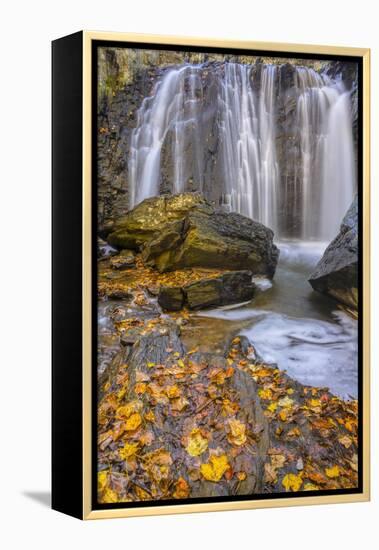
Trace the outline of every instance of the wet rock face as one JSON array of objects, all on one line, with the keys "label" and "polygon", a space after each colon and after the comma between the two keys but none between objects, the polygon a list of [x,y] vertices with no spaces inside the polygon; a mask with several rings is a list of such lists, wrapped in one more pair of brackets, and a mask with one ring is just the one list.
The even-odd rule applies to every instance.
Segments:
[{"label": "wet rock face", "polygon": [[310,284],[315,290],[330,295],[345,305],[354,309],[358,308],[358,200],[356,195],[354,200],[342,222],[339,234],[330,244],[309,279]]},{"label": "wet rock face", "polygon": [[169,197],[158,197],[145,200],[132,211],[115,223],[115,230],[108,237],[108,243],[119,248],[142,249],[144,262],[162,272],[191,267],[247,269],[252,271],[254,275],[274,276],[279,253],[277,248],[273,243],[273,232],[265,226],[239,214],[222,212],[216,209],[200,195],[186,193]]},{"label": "wet rock face", "polygon": [[249,271],[233,271],[235,272],[226,273],[217,278],[200,281],[191,284],[184,288],[185,295],[190,309],[200,309],[206,307],[220,306],[249,300],[253,297],[255,290],[255,286],[252,280],[252,273]]},{"label": "wet rock face", "polygon": [[185,298],[182,287],[160,287],[158,297],[158,302],[161,307],[165,310],[170,311],[179,311],[184,307]]},{"label": "wet rock face", "polygon": [[194,310],[225,305],[247,301],[253,298],[255,291],[255,286],[252,280],[252,274],[250,270],[229,272],[216,277],[204,279],[182,287],[161,287],[158,296],[158,302],[163,309],[170,311],[179,311],[185,306]]},{"label": "wet rock face", "polygon": [[[137,111],[145,97],[151,93],[152,88],[160,73],[159,68],[150,67],[135,71],[134,79],[120,90],[114,91],[99,98],[98,116],[97,155],[98,201],[98,213],[99,233],[106,234],[113,219],[128,211],[128,159],[131,133],[137,122]],[[116,80],[121,70],[115,59],[109,57],[107,66],[113,75],[108,76],[108,80]]]},{"label": "wet rock face", "polygon": [[130,268],[135,266],[135,255],[133,251],[125,249],[127,250],[122,250],[119,254],[111,258],[110,263],[111,267],[116,270],[121,270]]}]

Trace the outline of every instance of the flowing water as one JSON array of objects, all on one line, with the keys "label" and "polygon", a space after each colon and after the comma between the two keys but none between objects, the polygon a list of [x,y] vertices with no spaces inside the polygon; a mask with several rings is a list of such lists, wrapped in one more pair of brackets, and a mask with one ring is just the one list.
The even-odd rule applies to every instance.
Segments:
[{"label": "flowing water", "polygon": [[[284,101],[279,75],[280,65],[263,65],[258,81],[250,65],[228,62],[214,65],[185,65],[168,69],[157,83],[151,96],[145,98],[138,112],[136,128],[132,132],[129,158],[130,206],[134,206],[146,198],[159,194],[162,176],[163,155],[171,159],[169,176],[172,192],[178,193],[196,188],[226,207],[263,223],[274,230],[277,238],[285,238],[282,227],[293,224],[293,203],[298,201],[297,216],[300,220],[298,233],[291,236],[305,240],[330,240],[336,235],[340,223],[352,199],[356,185],[350,94],[339,79],[334,80],[307,67],[296,67],[294,80],[295,106],[292,123],[293,129],[286,136],[280,161],[277,152],[277,141],[282,131],[279,119],[279,107]],[[296,177],[290,188],[282,183],[283,164],[295,148]],[[211,148],[212,152],[211,161],[207,155]],[[205,186],[206,177],[210,183]]]},{"label": "flowing water", "polygon": [[[321,387],[328,387],[333,393],[345,398],[349,396],[357,397],[358,372],[357,363],[357,322],[336,307],[336,303],[329,298],[313,291],[306,280],[321,255],[326,245],[300,242],[277,244],[281,249],[281,258],[272,284],[263,285],[252,302],[238,307],[210,310],[198,314],[198,319],[192,319],[193,327],[199,326],[200,330],[196,331],[196,337],[202,339],[201,333],[205,331],[204,319],[217,320],[219,334],[230,337],[237,332],[246,335],[254,345],[258,353],[265,361],[276,364],[291,376],[305,384]],[[214,344],[221,346],[221,342],[216,339]]]},{"label": "flowing water", "polygon": [[[237,308],[209,311],[193,318],[187,330],[187,339],[191,340],[191,330],[200,343],[218,348],[231,333],[242,330],[251,340],[263,359],[277,364],[303,383],[330,387],[332,391],[342,396],[357,395],[357,323],[336,309],[335,301],[312,291],[307,280],[329,241],[335,237],[355,192],[356,184],[350,93],[339,78],[333,79],[308,67],[295,67],[293,92],[292,129],[286,135],[280,156],[278,152],[278,140],[283,139],[283,122],[278,115],[285,99],[279,77],[280,65],[265,64],[258,77],[250,65],[227,62],[220,64],[184,65],[167,69],[155,85],[151,96],[145,98],[138,112],[137,124],[132,133],[129,160],[129,191],[131,208],[148,197],[158,195],[161,189],[164,158],[171,158],[170,184],[173,193],[196,189],[231,211],[235,211],[261,222],[273,229],[281,251],[280,261],[273,282],[257,281],[260,289],[252,303]],[[295,164],[295,176],[289,185],[283,175],[286,156]],[[296,227],[289,243],[283,227]]]}]

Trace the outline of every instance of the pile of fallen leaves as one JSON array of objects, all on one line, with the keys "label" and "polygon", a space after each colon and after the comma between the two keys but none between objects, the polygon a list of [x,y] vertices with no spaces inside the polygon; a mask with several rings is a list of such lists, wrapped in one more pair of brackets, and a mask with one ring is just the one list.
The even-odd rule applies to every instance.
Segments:
[{"label": "pile of fallen leaves", "polygon": [[269,423],[271,447],[268,452],[268,460],[265,464],[265,474],[266,490],[304,491],[326,489],[344,489],[358,487],[358,404],[356,400],[345,401],[331,394],[327,389],[304,386],[290,378],[282,371],[259,362],[251,363],[241,356],[240,338],[236,338],[228,357],[238,361],[237,366],[250,374],[258,386],[258,392],[265,415]]},{"label": "pile of fallen leaves", "polygon": [[[135,267],[115,272],[111,267],[108,261],[103,261],[99,263],[99,273],[98,292],[100,297],[112,296],[118,293],[125,296],[129,293],[134,294],[135,291],[147,291],[157,295],[160,286],[179,287],[201,280],[216,277],[228,270],[217,269],[195,268],[187,268],[166,273],[160,273],[156,270],[145,265],[140,255],[136,255]],[[146,305],[143,302],[139,305]]]},{"label": "pile of fallen leaves", "polygon": [[[104,393],[98,409],[98,497],[100,502],[109,503],[158,499],[182,499],[190,497],[209,496],[348,488],[357,487],[357,401],[344,401],[332,395],[326,389],[306,387],[289,378],[285,373],[256,359],[254,349],[235,337],[226,357],[201,355],[194,349],[184,354],[170,348],[166,349],[167,359],[164,364],[146,363],[133,370],[129,364],[121,364],[113,378],[107,381],[102,389]],[[237,378],[242,376],[253,384],[255,401],[248,404],[238,389]],[[146,330],[161,331],[158,319]]]},{"label": "pile of fallen leaves", "polygon": [[136,371],[132,394],[134,399],[130,400],[130,382],[127,365],[121,365],[115,382],[105,387],[106,394],[99,406],[99,462],[105,468],[99,472],[99,493],[101,502],[111,502],[159,498],[187,498],[191,493],[191,484],[201,479],[216,483],[235,476],[238,481],[246,476],[242,471],[233,472],[230,461],[233,456],[232,450],[248,444],[246,424],[238,420],[239,404],[225,397],[224,384],[233,376],[234,368],[210,368],[206,362],[200,363],[191,359],[197,350],[192,350],[182,358],[178,352],[173,352],[168,364],[162,366],[147,362],[145,371]]}]

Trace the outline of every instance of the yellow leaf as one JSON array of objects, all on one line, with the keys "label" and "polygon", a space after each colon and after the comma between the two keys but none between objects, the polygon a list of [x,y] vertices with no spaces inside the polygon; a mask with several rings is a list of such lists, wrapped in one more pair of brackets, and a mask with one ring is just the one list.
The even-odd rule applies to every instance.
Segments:
[{"label": "yellow leaf", "polygon": [[265,482],[270,483],[276,483],[277,479],[277,475],[276,470],[271,464],[267,463],[265,463],[264,468],[264,478]]},{"label": "yellow leaf", "polygon": [[278,454],[276,455],[272,455],[271,458],[271,462],[272,466],[276,469],[282,468],[284,465],[286,461],[286,457],[284,455]]},{"label": "yellow leaf", "polygon": [[100,471],[102,472],[98,472],[98,491],[100,492],[104,491],[105,488],[107,484],[108,474],[108,472],[106,471]]},{"label": "yellow leaf", "polygon": [[294,401],[287,396],[284,397],[278,401],[278,405],[282,407],[287,408],[292,407]]},{"label": "yellow leaf", "polygon": [[146,491],[140,487],[135,485],[134,490],[137,497],[138,501],[149,500],[151,499],[151,495]]},{"label": "yellow leaf", "polygon": [[178,386],[176,385],[171,386],[166,388],[166,393],[170,400],[171,399],[178,398],[180,395],[180,390]]},{"label": "yellow leaf", "polygon": [[274,412],[277,410],[278,404],[274,402],[272,402],[267,408],[267,410],[273,413]]},{"label": "yellow leaf", "polygon": [[144,394],[146,391],[147,387],[146,383],[142,382],[135,384],[135,388],[134,390],[136,394]]},{"label": "yellow leaf", "polygon": [[325,471],[326,475],[330,478],[336,478],[340,476],[340,470],[338,466],[339,465],[336,465],[330,468],[326,468]]},{"label": "yellow leaf", "polygon": [[[182,359],[179,359],[177,362],[180,367],[184,368],[185,366],[185,365]],[[182,479],[181,477],[180,479]]]},{"label": "yellow leaf", "polygon": [[114,441],[116,441],[124,434],[125,430],[125,426],[124,422],[120,421],[119,421],[114,424],[114,428],[112,433],[112,437]]},{"label": "yellow leaf", "polygon": [[247,441],[246,432],[246,425],[236,419],[231,419],[228,421],[230,432],[228,435],[228,441],[233,444],[239,446],[243,445]]},{"label": "yellow leaf", "polygon": [[141,425],[142,421],[142,419],[139,413],[134,413],[126,420],[125,424],[125,428],[127,431],[131,431],[135,430]]},{"label": "yellow leaf", "polygon": [[120,449],[119,450],[119,454],[121,458],[121,459],[125,460],[136,454],[139,444],[137,443],[125,443],[124,447]]},{"label": "yellow leaf", "polygon": [[292,395],[294,393],[294,389],[290,388],[289,389],[288,388],[286,392],[288,395]]},{"label": "yellow leaf", "polygon": [[109,488],[107,488],[104,492],[101,498],[101,502],[106,503],[116,503],[118,502],[118,498],[117,493],[113,490]]},{"label": "yellow leaf", "polygon": [[116,418],[121,419],[126,419],[130,417],[132,413],[138,412],[142,407],[142,403],[139,401],[135,400],[130,402],[129,403],[118,408],[116,412]]},{"label": "yellow leaf", "polygon": [[222,403],[222,407],[221,412],[223,416],[226,416],[235,415],[237,411],[238,413],[239,407],[238,403],[233,402],[228,399],[224,399]]},{"label": "yellow leaf", "polygon": [[298,427],[294,427],[294,428],[288,431],[287,433],[287,437],[298,437],[302,434],[301,433]]},{"label": "yellow leaf", "polygon": [[166,450],[162,448],[159,448],[144,455],[143,461],[148,464],[157,464],[161,466],[171,466],[172,462],[171,454]]},{"label": "yellow leaf", "polygon": [[120,390],[117,394],[117,399],[120,400],[125,396],[126,392],[126,388],[124,388]]},{"label": "yellow leaf", "polygon": [[144,455],[142,459],[143,468],[148,472],[149,476],[155,483],[159,483],[160,481],[169,479],[170,473],[170,467],[172,464],[172,459],[170,453],[164,449],[161,448]]},{"label": "yellow leaf", "polygon": [[173,497],[179,499],[188,498],[188,497],[190,493],[190,488],[187,482],[184,478],[180,477],[176,483],[175,485],[175,489],[173,493]]},{"label": "yellow leaf", "polygon": [[146,413],[144,416],[147,421],[151,422],[155,422],[155,415],[153,411],[151,410],[147,412]]},{"label": "yellow leaf", "polygon": [[242,471],[237,473],[237,478],[239,481],[243,481],[247,478],[247,474],[244,472]]},{"label": "yellow leaf", "polygon": [[317,485],[307,482],[309,483],[305,483],[303,490],[306,491],[319,490],[319,487]]},{"label": "yellow leaf", "polygon": [[227,456],[224,454],[220,456],[211,455],[209,462],[201,465],[200,469],[201,473],[206,480],[216,482],[220,481],[223,476],[227,470],[229,470],[230,466],[228,462]]},{"label": "yellow leaf", "polygon": [[301,476],[290,473],[283,477],[282,483],[283,487],[288,491],[292,491],[294,492],[299,491],[303,481]]},{"label": "yellow leaf", "polygon": [[202,454],[208,447],[208,440],[204,437],[203,437],[198,428],[194,428],[190,434],[188,442],[186,449],[189,455],[194,456],[198,456]]},{"label": "yellow leaf", "polygon": [[355,422],[353,421],[348,420],[345,422],[345,426],[348,431],[353,432],[355,427]]},{"label": "yellow leaf", "polygon": [[347,435],[340,437],[338,440],[344,447],[348,449],[352,444],[352,439]]},{"label": "yellow leaf", "polygon": [[287,420],[288,414],[288,410],[286,409],[282,409],[279,413],[279,419],[284,422]]},{"label": "yellow leaf", "polygon": [[262,377],[262,378],[270,376],[273,374],[273,371],[265,368],[259,368],[259,370],[254,371],[254,376],[258,377]]},{"label": "yellow leaf", "polygon": [[139,440],[142,445],[146,445],[148,446],[154,441],[155,437],[152,431],[145,431],[139,438]]},{"label": "yellow leaf", "polygon": [[171,406],[173,410],[181,412],[181,411],[185,409],[189,402],[185,397],[181,396],[181,397],[172,400]]},{"label": "yellow leaf", "polygon": [[148,368],[152,368],[155,367],[155,363],[153,362],[148,362],[147,365]]},{"label": "yellow leaf", "polygon": [[272,398],[272,391],[269,389],[259,389],[258,393],[259,397],[265,400],[273,399]]}]

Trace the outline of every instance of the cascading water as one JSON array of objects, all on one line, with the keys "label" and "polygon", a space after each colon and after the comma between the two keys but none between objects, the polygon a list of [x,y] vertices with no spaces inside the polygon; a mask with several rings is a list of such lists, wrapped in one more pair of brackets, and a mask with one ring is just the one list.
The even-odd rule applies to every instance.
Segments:
[{"label": "cascading water", "polygon": [[340,82],[333,83],[327,76],[316,73],[313,69],[297,68],[297,80],[300,93],[297,104],[297,125],[301,150],[301,175],[299,189],[302,201],[301,215],[302,221],[302,231],[300,237],[304,240],[329,240],[337,234],[343,217],[351,203],[355,188],[355,170],[350,97]]},{"label": "cascading water", "polygon": [[275,147],[275,81],[277,66],[266,66],[263,71],[261,92],[258,99],[254,93],[250,79],[250,66],[240,64],[230,63],[225,66],[225,75],[220,84],[219,107],[221,123],[219,127],[220,139],[222,147],[222,159],[225,195],[224,200],[230,207],[230,209],[260,221],[275,231],[277,224],[278,172]]},{"label": "cascading water", "polygon": [[[160,193],[163,177],[173,194],[195,189],[228,208],[261,222],[273,229],[278,238],[286,237],[285,227],[293,226],[297,228],[291,236],[303,240],[329,240],[336,235],[340,223],[352,199],[356,185],[350,95],[342,83],[307,67],[294,67],[295,112],[292,132],[286,134],[282,156],[278,155],[278,140],[282,139],[278,108],[280,100],[280,65],[264,64],[259,74],[252,71],[252,65],[227,62],[217,64],[187,65],[167,69],[156,85],[151,96],[144,99],[137,116],[137,124],[132,133],[129,157],[130,207],[134,206],[146,198]],[[283,184],[283,160],[293,148],[297,151],[295,161],[296,174],[290,188]],[[292,202],[294,206],[286,208]]]},{"label": "cascading water", "polygon": [[[201,135],[202,107],[202,90],[199,80],[199,67],[187,65],[181,68],[168,70],[163,79],[159,81],[152,96],[144,99],[137,116],[137,125],[132,134],[129,161],[130,189],[130,206],[134,206],[146,198],[159,194],[161,160],[162,150],[166,139],[170,136],[172,149],[173,169],[172,189],[175,194],[185,191],[185,185],[191,175],[195,178],[201,191],[203,174],[203,166],[202,162],[203,146]],[[191,155],[188,155],[188,145],[192,146]]]}]

